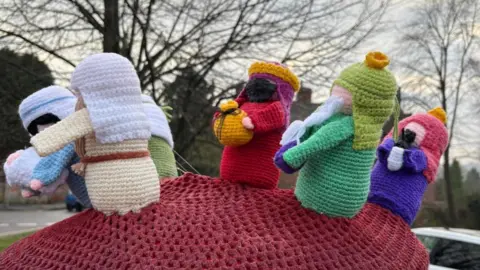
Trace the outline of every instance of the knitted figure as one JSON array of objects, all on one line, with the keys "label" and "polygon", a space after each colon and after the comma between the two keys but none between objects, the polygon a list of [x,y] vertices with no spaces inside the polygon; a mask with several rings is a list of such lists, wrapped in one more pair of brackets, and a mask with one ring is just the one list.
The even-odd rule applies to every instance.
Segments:
[{"label": "knitted figure", "polygon": [[389,62],[387,55],[377,52],[367,54],[365,62],[355,64],[345,69],[334,82],[329,100],[303,122],[294,122],[285,133],[282,143],[284,144],[275,157],[275,162],[279,168],[288,173],[300,170],[295,189],[295,195],[304,207],[309,208],[332,217],[352,217],[360,211],[367,199],[370,181],[370,171],[375,158],[375,149],[380,137],[382,125],[392,112],[397,85],[394,76],[384,68]]},{"label": "knitted figure", "polygon": [[371,186],[368,201],[391,211],[405,220],[407,224],[411,225],[421,205],[422,199],[428,184],[432,183],[435,179],[441,156],[448,145],[448,132],[445,126],[446,114],[442,109],[437,108],[426,114],[416,114],[403,120],[399,124],[399,129],[401,133],[401,138],[396,144],[393,140],[391,131],[377,151],[378,159],[371,174]]},{"label": "knitted figure", "polygon": [[[51,194],[62,184],[66,182],[72,192],[84,206],[89,207],[90,203],[86,193],[86,189],[82,178],[71,171],[70,166],[78,159],[71,144],[63,149],[44,158],[40,158],[35,152],[33,148],[27,149],[26,153],[31,162],[27,162],[23,157],[22,162],[18,162],[25,172],[28,172],[28,178],[25,178],[20,185],[22,189],[22,197],[29,197],[44,194]],[[76,101],[75,97],[71,92],[64,88],[57,86],[50,86],[39,90],[22,101],[19,107],[19,113],[24,127],[32,137],[46,128],[65,118],[73,112]],[[14,159],[19,156],[14,154],[9,159]],[[26,168],[26,164],[30,164],[31,168]]]},{"label": "knitted figure", "polygon": [[158,176],[153,162],[148,151],[148,140],[151,134],[150,125],[144,110],[142,103],[139,79],[132,64],[125,58],[119,55],[111,53],[100,53],[86,58],[78,65],[72,75],[71,84],[72,88],[79,93],[75,112],[63,120],[41,132],[31,139],[32,144],[41,156],[45,156],[61,149],[75,140],[75,150],[81,159],[80,163],[74,165],[74,171],[85,176],[85,182],[92,206],[105,214],[135,212],[148,205],[159,200],[160,190]]},{"label": "knitted figure", "polygon": [[[59,269],[63,268],[82,269],[290,269],[420,269],[427,269],[429,262],[428,252],[402,218],[379,205],[369,203],[353,218],[330,218],[302,206],[291,190],[282,190],[274,187],[261,189],[239,182],[187,173],[180,177],[162,183],[162,199],[141,209],[138,214],[114,215],[106,216],[101,212],[90,209],[47,227],[15,243],[0,253],[0,265],[6,269]],[[101,175],[110,180],[110,172],[121,180],[112,180],[101,194],[91,186],[89,171],[95,163],[86,166],[86,184],[97,196],[113,200],[111,193],[119,194],[115,191],[117,183],[134,190],[142,181],[136,176],[145,174],[146,170],[136,170],[126,161],[121,175],[112,170]],[[114,70],[111,61],[101,59],[106,69],[101,72],[89,66],[91,81],[98,81],[97,73],[110,78],[109,71]],[[63,121],[94,119],[92,113],[84,114],[84,108]],[[65,134],[89,133],[88,129],[77,122],[76,129]],[[108,104],[98,89],[96,97],[103,104]],[[133,94],[127,99],[115,92],[112,96],[131,102]],[[87,147],[87,154],[94,150],[100,150],[101,146]],[[62,122],[40,134],[48,134],[57,128]],[[108,91],[112,89],[107,83],[101,83],[102,89]],[[80,92],[87,102],[85,88],[79,87]],[[131,172],[127,183],[122,176]],[[144,189],[143,194],[147,197],[149,189]],[[103,182],[103,178],[95,178],[94,181]],[[113,148],[120,143],[109,143]],[[83,61],[76,70],[84,67]],[[129,77],[125,72],[120,78]],[[124,108],[137,107],[130,104]],[[116,164],[107,164],[115,169]],[[254,184],[255,176],[249,180]],[[86,102],[88,111],[91,103]],[[115,129],[120,132],[125,129]]]},{"label": "knitted figure", "polygon": [[428,270],[429,259],[427,250],[411,231],[409,226],[398,216],[376,204],[367,203],[355,218],[330,218],[305,208],[296,200],[292,190],[270,189],[261,189],[219,179],[187,173],[180,177],[162,184],[162,200],[145,208],[138,214],[104,216],[101,212],[90,209],[41,230],[13,244],[0,254],[0,268],[16,270],[31,269],[39,270],[68,268],[75,269],[354,269],[364,270],[381,269]]},{"label": "knitted figure", "polygon": [[262,188],[273,188],[277,186],[279,171],[272,162],[275,153],[278,149],[282,133],[289,122],[290,108],[294,94],[301,87],[298,78],[286,67],[277,63],[257,62],[251,65],[248,72],[249,80],[244,88],[235,101],[238,103],[240,109],[248,115],[242,119],[243,126],[247,129],[253,131],[253,138],[246,144],[237,147],[225,146],[221,160],[220,171],[221,178]]},{"label": "knitted figure", "polygon": [[174,177],[178,176],[177,172],[176,163],[173,151],[173,139],[166,115],[162,109],[158,106],[150,96],[142,95],[142,99],[143,105],[151,126],[152,137],[150,139],[148,143],[148,147],[152,159],[155,165],[160,178],[170,177]]}]

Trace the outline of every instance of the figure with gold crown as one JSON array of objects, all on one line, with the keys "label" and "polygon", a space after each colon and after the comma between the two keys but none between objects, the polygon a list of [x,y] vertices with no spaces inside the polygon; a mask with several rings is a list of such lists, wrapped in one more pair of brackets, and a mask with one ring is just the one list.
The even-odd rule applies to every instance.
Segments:
[{"label": "figure with gold crown", "polygon": [[273,62],[254,62],[248,70],[249,79],[244,88],[236,99],[221,105],[221,112],[216,114],[214,118],[214,134],[225,147],[223,151],[220,167],[220,174],[221,178],[235,182],[252,185],[259,188],[272,189],[277,187],[279,176],[279,171],[272,161],[276,151],[280,148],[279,143],[283,133],[288,125],[290,117],[290,109],[294,95],[300,88],[300,82],[296,75],[285,65]]}]

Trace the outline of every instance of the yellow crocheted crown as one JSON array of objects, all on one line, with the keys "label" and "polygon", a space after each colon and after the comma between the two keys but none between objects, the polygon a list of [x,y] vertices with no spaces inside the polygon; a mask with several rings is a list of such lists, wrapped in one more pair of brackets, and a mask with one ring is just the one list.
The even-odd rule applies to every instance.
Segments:
[{"label": "yellow crocheted crown", "polygon": [[248,74],[250,76],[253,74],[261,74],[261,73],[273,75],[287,82],[291,85],[294,90],[294,92],[298,92],[300,88],[300,82],[297,76],[291,71],[286,67],[277,64],[265,62],[255,62],[249,67]]}]

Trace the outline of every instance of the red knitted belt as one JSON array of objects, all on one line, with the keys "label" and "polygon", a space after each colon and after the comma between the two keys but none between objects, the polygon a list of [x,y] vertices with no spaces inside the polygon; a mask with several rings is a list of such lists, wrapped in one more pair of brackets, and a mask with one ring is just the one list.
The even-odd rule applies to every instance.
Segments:
[{"label": "red knitted belt", "polygon": [[97,156],[85,157],[81,158],[80,162],[75,164],[71,166],[72,170],[77,174],[81,176],[84,176],[86,165],[89,163],[94,163],[115,160],[130,159],[146,157],[150,156],[150,152],[148,151],[138,151],[136,152],[131,152],[117,153],[105,155]]},{"label": "red knitted belt", "polygon": [[80,163],[84,163],[85,164],[90,163],[94,163],[107,161],[123,159],[130,159],[146,157],[150,156],[150,155],[149,151],[137,151],[135,152],[127,152],[110,154],[106,155],[96,156],[89,156],[81,158]]}]

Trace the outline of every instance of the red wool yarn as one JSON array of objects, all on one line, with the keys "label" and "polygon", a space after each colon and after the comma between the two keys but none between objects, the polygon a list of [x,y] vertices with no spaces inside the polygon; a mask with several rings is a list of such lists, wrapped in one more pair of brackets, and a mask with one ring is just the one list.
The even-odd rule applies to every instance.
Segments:
[{"label": "red wool yarn", "polygon": [[281,103],[278,101],[273,102],[257,103],[247,102],[241,105],[241,109],[244,110],[251,119],[254,126],[254,135],[251,141],[244,145],[236,147],[226,146],[223,152],[220,167],[220,174],[221,178],[235,182],[247,184],[251,186],[262,188],[272,189],[277,187],[280,174],[279,170],[274,164],[273,159],[276,152],[280,147],[279,143],[283,133],[285,125],[284,121],[285,117]]},{"label": "red wool yarn", "polygon": [[122,216],[114,215],[108,216],[91,209],[48,227],[12,245],[0,254],[0,269],[203,269],[402,269],[427,269],[429,260],[427,251],[400,217],[374,204],[366,204],[362,211],[353,219],[328,217],[302,207],[291,190],[261,189],[215,178],[190,174],[186,174],[178,179],[165,181],[162,185],[161,201],[146,207],[139,214],[131,213]]}]

